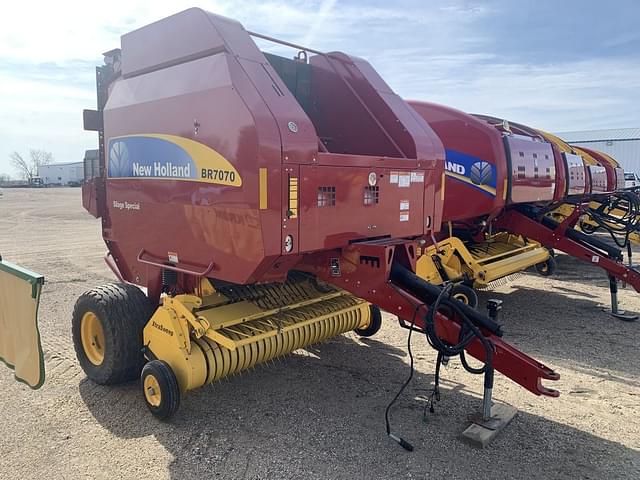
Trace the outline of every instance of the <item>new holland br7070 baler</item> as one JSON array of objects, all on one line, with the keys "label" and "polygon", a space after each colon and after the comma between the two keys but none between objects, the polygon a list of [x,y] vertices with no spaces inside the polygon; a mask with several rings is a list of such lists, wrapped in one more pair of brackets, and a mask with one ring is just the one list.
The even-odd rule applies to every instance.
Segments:
[{"label": "new holland br7070 baler", "polygon": [[122,48],[105,54],[105,65],[97,68],[98,110],[85,112],[85,128],[99,131],[99,174],[83,186],[83,204],[101,222],[108,262],[121,283],[92,289],[78,300],[73,314],[73,333],[78,359],[90,379],[108,385],[141,375],[144,397],[152,413],[165,419],[176,411],[182,393],[307,345],[353,329],[366,336],[380,328],[380,308],[398,316],[403,326],[425,334],[443,357],[470,354],[484,362],[485,383],[484,417],[489,418],[494,368],[537,395],[556,396],[557,392],[542,386],[542,379],[557,380],[558,374],[504,342],[500,326],[491,318],[450,297],[450,289],[430,284],[415,274],[418,247],[440,229],[443,208],[444,152],[440,140],[426,122],[385,83],[368,62],[342,53],[323,53],[281,42],[302,50],[294,60],[260,52],[251,36],[276,41],[244,30],[240,23],[193,8],[122,36]]},{"label": "new holland br7070 baler", "polygon": [[444,144],[446,155],[446,197],[443,219],[453,225],[452,232],[457,236],[444,239],[427,249],[418,261],[418,275],[432,282],[454,272],[468,272],[473,281],[477,275],[487,278],[488,274],[494,277],[529,266],[536,262],[541,273],[548,274],[554,269],[555,262],[549,253],[555,248],[604,269],[609,274],[612,299],[612,313],[622,319],[633,319],[619,312],[617,304],[617,280],[630,284],[640,292],[640,273],[631,266],[624,264],[620,249],[579,230],[577,223],[582,217],[583,230],[595,219],[617,239],[623,231],[623,246],[628,245],[630,234],[637,234],[639,200],[634,192],[618,192],[622,171],[612,159],[582,157],[558,138],[517,123],[483,115],[471,115],[452,108],[425,102],[409,102],[412,106],[432,127]]}]

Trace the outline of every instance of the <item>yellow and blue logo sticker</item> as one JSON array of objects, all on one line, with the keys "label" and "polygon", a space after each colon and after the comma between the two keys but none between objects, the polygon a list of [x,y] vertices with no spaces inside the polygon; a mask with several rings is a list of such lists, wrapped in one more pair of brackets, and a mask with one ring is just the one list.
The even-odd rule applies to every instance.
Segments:
[{"label": "yellow and blue logo sticker", "polygon": [[179,180],[192,181],[232,186],[242,186],[242,179],[233,165],[217,151],[199,142],[184,137],[162,134],[145,134],[116,137],[110,139],[108,147],[108,177],[113,179],[122,178]]},{"label": "yellow and blue logo sticker", "polygon": [[473,156],[458,151],[446,149],[445,162],[445,173],[447,177],[455,179],[475,188],[490,196],[496,196],[496,190],[497,174],[495,165]]}]

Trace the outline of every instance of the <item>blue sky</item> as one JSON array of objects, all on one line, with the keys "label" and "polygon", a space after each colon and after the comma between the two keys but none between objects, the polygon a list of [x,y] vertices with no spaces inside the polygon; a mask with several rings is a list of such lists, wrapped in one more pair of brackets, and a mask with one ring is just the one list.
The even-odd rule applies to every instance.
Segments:
[{"label": "blue sky", "polygon": [[0,173],[15,174],[7,157],[14,149],[26,154],[31,147],[52,151],[56,162],[80,160],[85,149],[96,146],[96,134],[82,131],[81,110],[95,107],[94,66],[102,62],[101,53],[119,46],[119,35],[193,5],[237,19],[248,29],[323,50],[340,50],[368,59],[397,93],[406,98],[434,101],[469,111],[505,117],[552,131],[629,127],[640,127],[640,2],[635,0],[607,2],[597,0],[569,1],[354,1],[251,0],[239,1],[169,1],[114,0],[101,4],[85,1],[11,2],[4,6],[0,21]]}]

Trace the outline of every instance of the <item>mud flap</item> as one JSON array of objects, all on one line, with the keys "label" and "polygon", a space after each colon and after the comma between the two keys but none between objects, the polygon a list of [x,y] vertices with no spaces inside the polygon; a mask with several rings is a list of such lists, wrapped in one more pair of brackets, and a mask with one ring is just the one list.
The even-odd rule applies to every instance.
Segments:
[{"label": "mud flap", "polygon": [[38,309],[41,291],[44,280],[43,276],[2,260],[0,256],[0,360],[13,369],[15,378],[34,389],[41,387],[45,379],[44,359],[38,326]]}]

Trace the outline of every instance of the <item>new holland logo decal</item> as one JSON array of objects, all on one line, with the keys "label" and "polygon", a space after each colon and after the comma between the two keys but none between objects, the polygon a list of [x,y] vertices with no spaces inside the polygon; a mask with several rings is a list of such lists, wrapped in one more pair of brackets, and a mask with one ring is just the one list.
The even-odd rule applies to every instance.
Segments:
[{"label": "new holland logo decal", "polygon": [[108,178],[146,178],[193,181],[240,187],[243,183],[240,175],[231,163],[219,153],[206,145],[187,138],[172,135],[156,134],[145,134],[110,138],[108,152]]},{"label": "new holland logo decal", "polygon": [[453,150],[446,150],[445,171],[446,176],[467,184],[479,190],[488,195],[492,196],[496,195],[496,167],[490,163],[473,156]]}]

